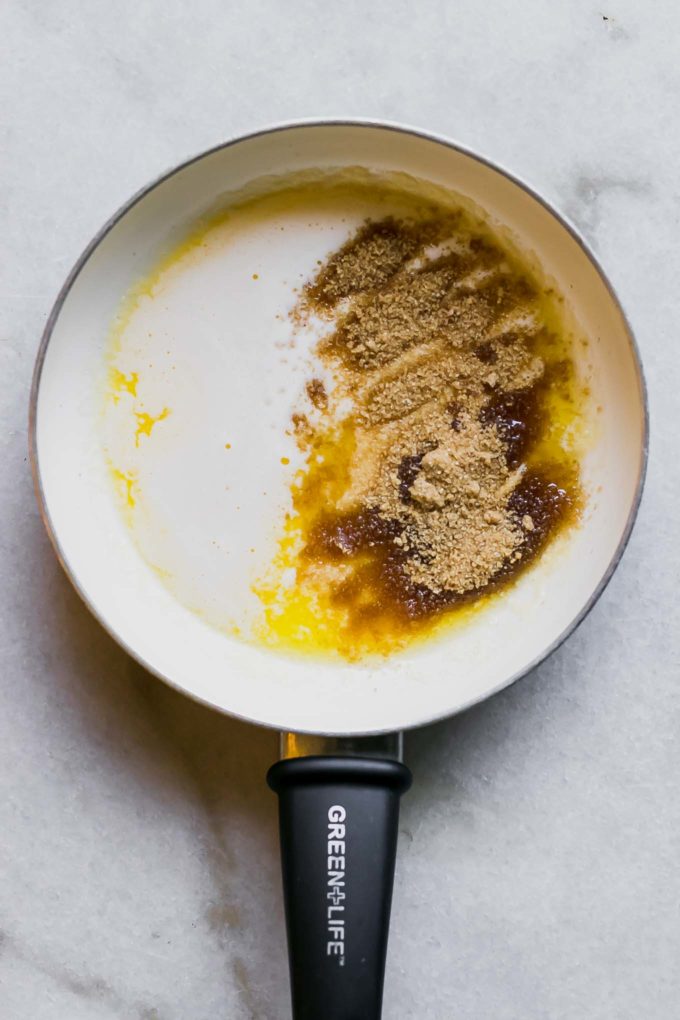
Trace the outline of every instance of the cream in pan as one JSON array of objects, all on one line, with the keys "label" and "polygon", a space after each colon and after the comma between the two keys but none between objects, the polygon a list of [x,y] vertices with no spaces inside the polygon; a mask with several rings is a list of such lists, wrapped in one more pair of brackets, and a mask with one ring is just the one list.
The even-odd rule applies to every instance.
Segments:
[{"label": "cream in pan", "polygon": [[[468,210],[460,211],[456,199],[399,175],[377,182],[359,171],[348,171],[319,181],[285,185],[238,203],[201,224],[126,299],[112,331],[103,438],[121,508],[139,549],[177,598],[215,626],[279,648],[357,658],[392,651],[469,615],[470,607],[513,578],[510,558],[528,550],[519,568],[542,552],[551,534],[574,522],[582,499],[576,458],[589,433],[587,381],[574,367],[574,339],[564,323],[560,301]],[[533,469],[515,488],[513,518],[500,523],[486,475],[466,480],[478,492],[469,503],[478,503],[481,525],[475,543],[502,532],[508,551],[480,583],[448,593],[415,576],[405,588],[401,535],[413,532],[413,518],[395,526],[395,514],[380,513],[361,537],[371,499],[351,506],[352,474],[369,449],[404,446],[394,464],[405,505],[425,504],[426,470],[436,448],[456,458],[432,424],[435,412],[451,418],[465,437],[474,427],[484,437],[507,440],[513,427],[534,429],[533,446],[521,460],[501,441],[516,482],[532,457]],[[442,294],[420,335],[375,364],[342,351],[340,323],[400,294],[396,282],[415,269],[405,286],[442,276]],[[363,290],[349,279],[332,300],[319,300],[324,274],[338,274],[338,255],[367,221],[396,224],[403,257],[375,259]],[[358,394],[364,422],[378,407],[365,392],[408,391],[425,378],[425,390],[397,421],[384,414],[362,429],[349,411]],[[493,312],[477,332],[455,339],[455,309],[480,301]],[[261,410],[245,429],[239,409],[244,389]],[[338,556],[337,535],[351,528],[357,541],[349,556]],[[417,370],[400,383],[399,366],[415,356]],[[470,376],[470,365],[477,366],[477,386],[465,384],[462,402],[454,394]],[[444,395],[427,391],[427,374],[434,385],[452,384]],[[534,401],[506,399],[517,389],[534,393]],[[440,368],[453,349],[459,364],[447,373]],[[410,320],[415,329],[432,309],[424,305]],[[328,512],[333,501],[345,507],[333,523]],[[429,529],[442,507],[425,507]],[[460,528],[461,514],[452,513],[454,493],[445,510]],[[319,277],[316,297],[304,284]],[[583,346],[578,349],[578,365],[587,363]],[[514,378],[504,370],[514,356]],[[507,472],[493,484],[508,486]]]}]

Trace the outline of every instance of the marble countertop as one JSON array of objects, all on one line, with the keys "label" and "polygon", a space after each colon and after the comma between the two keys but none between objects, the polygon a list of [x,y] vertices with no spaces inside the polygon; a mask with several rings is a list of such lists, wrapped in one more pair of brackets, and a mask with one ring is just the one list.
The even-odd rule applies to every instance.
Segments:
[{"label": "marble countertop", "polygon": [[680,106],[679,9],[671,0],[645,6],[632,0],[552,2],[349,0],[343,3],[122,0],[115,2],[5,0],[0,15],[2,125],[0,315],[0,684],[0,1016],[5,1020],[272,1020],[288,1016],[288,992],[273,799],[262,779],[277,750],[276,735],[212,714],[151,679],[116,647],[81,605],[55,560],[38,516],[27,462],[26,413],[33,358],[48,311],[64,276],[89,238],[120,203],[158,172],[223,138],[280,119],[317,115],[387,117],[451,135],[527,178],[574,219],[597,250],[619,290],[638,336],[649,383],[652,421],[651,462],[640,518],[624,561],[596,609],[563,648],[519,685],[463,716],[408,736],[406,753],[417,779],[404,804],[385,1000],[385,1020],[672,1020],[678,1011],[680,797],[679,430]]}]

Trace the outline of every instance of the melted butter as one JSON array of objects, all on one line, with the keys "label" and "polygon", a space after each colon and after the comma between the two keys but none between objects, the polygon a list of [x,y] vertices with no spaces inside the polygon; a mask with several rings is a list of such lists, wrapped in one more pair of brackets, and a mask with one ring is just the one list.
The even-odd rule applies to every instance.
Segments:
[{"label": "melted butter", "polygon": [[165,407],[160,413],[154,416],[144,412],[135,411],[134,414],[137,422],[137,426],[135,432],[135,443],[138,447],[141,436],[150,437],[153,429],[156,424],[166,419],[170,413],[170,409]]},{"label": "melted butter", "polygon": [[[257,641],[279,650],[355,661],[372,656],[385,656],[437,632],[444,624],[463,623],[488,600],[483,596],[474,604],[459,605],[454,619],[444,621],[434,615],[427,619],[410,619],[385,582],[384,572],[386,543],[371,544],[375,538],[369,522],[359,520],[356,515],[337,516],[327,510],[336,504],[348,485],[350,465],[355,446],[355,428],[350,418],[341,427],[316,436],[309,451],[306,464],[297,474],[292,491],[293,512],[287,515],[277,554],[266,577],[253,587],[264,607],[264,615],[256,630]],[[344,528],[352,533],[355,546],[350,577],[345,585],[329,585],[321,574],[318,583],[300,585],[296,574],[302,569],[324,568],[334,558],[328,548],[329,533]]]},{"label": "melted butter", "polygon": [[[405,554],[394,544],[394,524],[364,510],[338,514],[334,508],[348,487],[356,430],[350,415],[341,426],[312,432],[306,464],[296,477],[291,491],[293,511],[287,517],[277,556],[265,581],[254,588],[265,608],[257,638],[268,646],[291,652],[343,658],[350,661],[388,655],[466,622],[515,583],[556,537],[578,523],[584,503],[579,474],[579,461],[587,442],[588,387],[579,379],[574,362],[576,340],[565,322],[560,300],[551,287],[539,288],[538,311],[543,327],[533,340],[531,352],[543,359],[546,374],[532,390],[491,399],[481,418],[496,426],[506,444],[508,467],[526,466],[525,474],[507,504],[518,522],[530,515],[534,528],[524,536],[521,562],[501,569],[484,588],[457,595],[447,592],[437,594],[410,583],[404,570]],[[508,257],[519,276],[532,276],[515,252]]]},{"label": "melted butter", "polygon": [[135,474],[131,472],[126,472],[111,466],[110,471],[118,496],[120,504],[126,512],[126,518],[129,518],[129,512],[135,509],[137,494],[137,479]]},{"label": "melted butter", "polygon": [[[424,612],[413,611],[394,573],[392,535],[376,533],[374,520],[343,517],[332,510],[348,485],[349,467],[356,442],[351,417],[340,426],[314,433],[304,468],[296,473],[291,490],[291,505],[271,568],[253,587],[263,606],[263,614],[251,635],[232,624],[221,627],[228,632],[283,651],[351,660],[387,655],[468,621],[514,582],[519,572],[501,578],[471,598],[426,605]],[[587,391],[573,367],[575,341],[557,295],[548,288],[542,288],[539,311],[547,327],[537,339],[535,349],[549,368],[550,385],[541,389],[539,414],[527,454],[533,482],[521,495],[523,513],[544,514],[545,532],[539,528],[534,553],[522,563],[522,571],[541,553],[546,541],[577,523],[583,499],[578,488],[578,462],[585,444]],[[140,376],[118,361],[121,337],[143,298],[153,299],[164,276],[209,253],[211,246],[221,244],[232,217],[247,214],[255,222],[295,208],[309,198],[319,201],[319,174],[312,180],[237,199],[229,208],[203,218],[182,242],[173,248],[126,296],[111,332],[106,397],[114,403],[123,400],[130,405],[135,446],[171,413],[167,406],[156,416],[148,415],[139,399]],[[374,206],[373,217],[403,209],[414,216],[431,214],[433,206],[457,209],[466,205],[456,196],[397,174],[391,183],[377,182],[367,172],[354,167],[322,183],[325,208],[340,211],[357,203]],[[124,518],[129,524],[142,493],[135,472],[110,464],[110,471]],[[325,584],[324,573],[350,566],[344,584]],[[529,274],[527,264],[504,239],[501,245],[509,260]],[[336,539],[350,543],[352,555],[338,557],[333,550]],[[567,501],[545,492],[549,484],[570,495]],[[302,573],[318,582],[301,585],[295,581]],[[475,210],[468,210],[479,227]],[[500,245],[497,233],[491,242]]]},{"label": "melted butter", "polygon": [[109,370],[109,376],[108,381],[110,398],[116,402],[120,399],[121,394],[126,393],[136,398],[137,393],[137,388],[139,381],[139,374],[136,372],[124,373],[112,365]]},{"label": "melted butter", "polygon": [[[543,410],[550,424],[531,451],[527,476],[514,493],[514,510],[519,518],[528,513],[536,524],[527,541],[521,565],[498,576],[485,589],[456,597],[444,593],[438,597],[404,582],[402,554],[393,545],[394,532],[377,517],[357,512],[342,515],[330,510],[345,490],[355,439],[351,420],[339,431],[333,430],[316,438],[306,464],[297,477],[292,491],[293,513],[288,515],[275,560],[265,579],[253,588],[264,605],[264,615],[256,633],[260,642],[283,651],[342,658],[351,661],[390,654],[467,622],[516,581],[557,535],[577,523],[584,503],[578,480],[578,462],[573,451],[577,434],[574,427],[576,406],[563,388],[558,392],[547,390]],[[326,572],[336,564],[349,567],[348,577],[340,582]],[[302,574],[306,583],[298,583]]]}]

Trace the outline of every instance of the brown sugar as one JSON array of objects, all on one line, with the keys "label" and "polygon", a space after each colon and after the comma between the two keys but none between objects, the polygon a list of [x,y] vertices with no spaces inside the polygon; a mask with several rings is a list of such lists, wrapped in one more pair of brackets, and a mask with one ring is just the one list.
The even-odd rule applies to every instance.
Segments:
[{"label": "brown sugar", "polygon": [[314,281],[307,289],[307,296],[317,308],[330,308],[342,299],[378,288],[387,281],[426,244],[435,242],[440,236],[444,236],[452,223],[451,218],[430,220],[419,223],[403,224],[389,217],[379,222],[368,222],[337,252],[332,255],[321,268]]},{"label": "brown sugar", "polygon": [[325,410],[328,403],[328,396],[323,381],[317,378],[313,378],[306,383],[306,393],[313,406],[320,410]]},{"label": "brown sugar", "polygon": [[294,315],[318,315],[334,324],[317,348],[320,361],[337,381],[330,394],[319,379],[311,379],[306,388],[308,399],[321,416],[316,424],[295,425],[310,454],[309,466],[294,492],[294,506],[304,523],[296,583],[323,592],[326,604],[343,610],[347,634],[388,633],[410,627],[505,584],[537,556],[560,526],[577,515],[580,499],[577,464],[544,441],[550,433],[550,397],[554,385],[568,392],[574,370],[543,319],[540,288],[492,240],[468,228],[456,213],[415,222],[386,219],[366,224],[323,265],[302,296]]}]

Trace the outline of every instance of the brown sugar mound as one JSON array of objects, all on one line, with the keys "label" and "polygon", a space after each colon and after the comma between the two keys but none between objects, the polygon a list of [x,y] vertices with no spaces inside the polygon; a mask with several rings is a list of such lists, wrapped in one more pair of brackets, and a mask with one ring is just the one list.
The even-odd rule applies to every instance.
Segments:
[{"label": "brown sugar mound", "polygon": [[368,222],[337,252],[332,255],[322,267],[312,285],[307,288],[307,296],[317,308],[330,308],[345,298],[380,287],[388,280],[426,244],[433,243],[450,229],[454,222],[452,218],[446,219],[429,220],[416,224],[403,224],[389,217],[379,222]]},{"label": "brown sugar mound", "polygon": [[401,599],[406,615],[418,615],[487,590],[528,562],[575,499],[575,494],[530,462],[530,454],[546,427],[543,397],[549,382],[540,342],[546,335],[535,285],[509,262],[502,248],[465,227],[456,214],[418,223],[389,219],[365,225],[322,266],[303,296],[304,310],[334,320],[335,328],[319,343],[319,358],[337,379],[336,393],[327,395],[314,381],[307,387],[310,401],[332,419],[335,409],[351,398],[353,446],[341,492],[320,489],[318,518],[304,554],[308,575],[351,587],[352,562],[364,573],[369,560],[379,565],[371,573],[374,599]]}]

